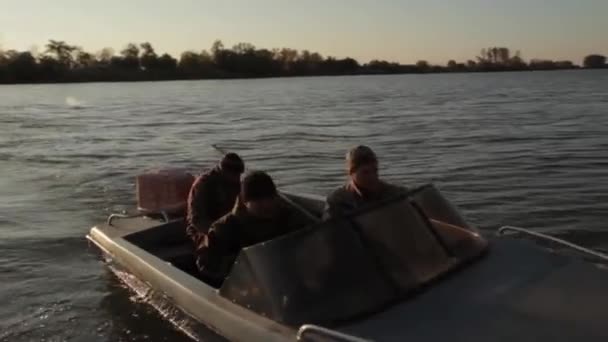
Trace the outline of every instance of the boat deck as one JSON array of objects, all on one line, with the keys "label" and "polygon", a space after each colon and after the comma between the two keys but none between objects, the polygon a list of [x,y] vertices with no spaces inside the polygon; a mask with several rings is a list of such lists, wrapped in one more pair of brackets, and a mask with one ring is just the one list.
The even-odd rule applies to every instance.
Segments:
[{"label": "boat deck", "polygon": [[598,270],[596,266],[581,259],[552,254],[535,246],[532,242],[505,238],[495,238],[485,261],[474,264],[434,286],[433,289],[365,320],[344,327],[339,331],[379,341],[440,341],[449,336],[450,341],[565,341],[608,341],[604,318],[608,312],[608,298],[605,294],[608,282],[605,271]]}]

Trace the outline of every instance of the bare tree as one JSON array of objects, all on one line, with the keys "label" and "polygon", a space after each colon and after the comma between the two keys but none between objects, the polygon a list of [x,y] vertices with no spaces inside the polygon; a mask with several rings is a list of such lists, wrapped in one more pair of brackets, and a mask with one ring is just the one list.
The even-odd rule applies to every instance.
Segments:
[{"label": "bare tree", "polygon": [[46,53],[52,54],[56,59],[59,63],[67,67],[72,67],[74,60],[72,54],[77,48],[73,46],[67,44],[63,41],[50,40],[46,45]]}]

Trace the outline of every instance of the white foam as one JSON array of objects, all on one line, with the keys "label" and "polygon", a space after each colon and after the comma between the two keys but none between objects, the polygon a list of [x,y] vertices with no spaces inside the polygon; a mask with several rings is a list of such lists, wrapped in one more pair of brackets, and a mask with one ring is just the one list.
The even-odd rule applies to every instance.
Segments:
[{"label": "white foam", "polygon": [[86,105],[85,104],[83,101],[79,100],[74,97],[70,96],[68,96],[67,98],[66,96],[65,102],[68,107],[78,109],[78,108],[82,108]]}]

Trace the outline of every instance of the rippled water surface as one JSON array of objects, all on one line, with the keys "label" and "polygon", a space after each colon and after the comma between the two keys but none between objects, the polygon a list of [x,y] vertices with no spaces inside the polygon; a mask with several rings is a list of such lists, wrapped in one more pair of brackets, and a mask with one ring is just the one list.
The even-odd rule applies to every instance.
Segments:
[{"label": "rippled water surface", "polygon": [[323,194],[343,182],[343,156],[348,147],[360,143],[370,144],[379,154],[385,178],[412,186],[433,180],[462,210],[470,221],[489,231],[507,223],[557,233],[563,232],[593,248],[608,248],[608,72],[569,71],[522,73],[422,75],[145,83],[0,86],[0,340],[165,341],[189,340],[117,280],[87,245],[83,235],[111,212],[132,207],[134,196],[134,174],[157,166],[185,166],[197,169],[211,164],[217,157],[210,144],[216,143],[242,154],[251,167],[269,170],[285,189]]}]

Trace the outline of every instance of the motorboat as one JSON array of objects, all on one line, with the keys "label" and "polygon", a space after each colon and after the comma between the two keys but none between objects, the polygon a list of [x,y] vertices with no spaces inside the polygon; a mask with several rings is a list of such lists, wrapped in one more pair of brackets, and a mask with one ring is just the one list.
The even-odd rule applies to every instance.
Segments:
[{"label": "motorboat", "polygon": [[[92,228],[87,238],[104,253],[111,265],[131,274],[173,304],[180,312],[226,339],[237,341],[441,341],[608,341],[608,330],[604,326],[608,311],[608,274],[599,263],[588,259],[608,260],[604,254],[542,234],[512,227],[503,227],[499,233],[479,230],[467,223],[455,208],[432,183],[411,190],[404,194],[359,210],[347,216],[321,220],[325,200],[319,196],[281,192],[287,204],[312,216],[310,225],[302,230],[245,248],[240,253],[221,287],[215,288],[201,280],[196,269],[192,243],[185,234],[186,223],[183,216],[149,211],[136,215],[111,215],[106,222]],[[571,248],[589,257],[559,253],[531,240],[517,237],[527,233]]]}]

